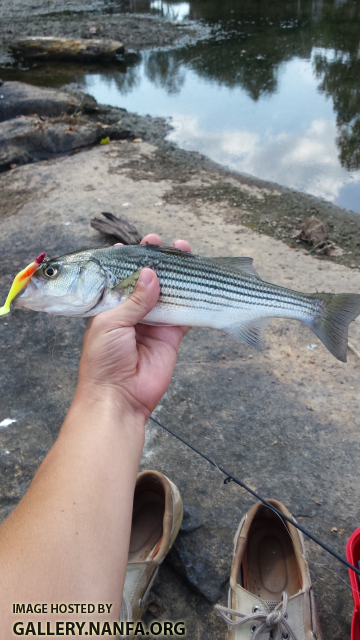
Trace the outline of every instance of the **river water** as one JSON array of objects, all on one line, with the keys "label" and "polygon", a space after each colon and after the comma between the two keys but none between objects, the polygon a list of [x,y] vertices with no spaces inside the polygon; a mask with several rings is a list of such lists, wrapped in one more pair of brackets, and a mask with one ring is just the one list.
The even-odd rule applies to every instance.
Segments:
[{"label": "river water", "polygon": [[109,0],[107,11],[112,14],[124,10],[132,12],[159,14],[182,23],[192,20],[201,20],[207,28],[208,36],[196,44],[176,48],[166,51],[150,51],[126,57],[121,71],[112,68],[101,73],[86,74],[82,79],[84,88],[99,101],[143,114],[170,117],[174,128],[168,137],[186,150],[195,150],[232,169],[309,193],[360,213],[360,0],[216,0],[194,0],[190,2],[163,2],[159,0],[134,0],[123,3]]}]

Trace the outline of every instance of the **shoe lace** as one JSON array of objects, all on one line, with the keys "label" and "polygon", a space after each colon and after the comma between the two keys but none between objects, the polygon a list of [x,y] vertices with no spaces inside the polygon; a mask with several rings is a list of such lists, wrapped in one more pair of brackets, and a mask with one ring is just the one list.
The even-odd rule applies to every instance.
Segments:
[{"label": "shoe lace", "polygon": [[[269,612],[257,611],[252,614],[244,615],[230,608],[215,604],[215,608],[218,613],[230,627],[239,627],[251,621],[257,622],[261,622],[260,626],[255,625],[252,640],[255,640],[261,633],[268,632],[272,632],[272,636],[273,640],[282,640],[282,638],[286,638],[294,640],[298,640],[297,637],[287,621],[287,613],[288,597],[284,591],[282,594],[282,606],[281,610]],[[234,620],[230,617],[235,615],[238,619]]]}]

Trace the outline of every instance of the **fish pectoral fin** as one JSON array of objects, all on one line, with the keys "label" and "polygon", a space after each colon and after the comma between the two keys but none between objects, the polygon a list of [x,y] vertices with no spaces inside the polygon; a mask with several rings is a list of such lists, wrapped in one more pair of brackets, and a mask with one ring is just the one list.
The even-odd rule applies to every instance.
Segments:
[{"label": "fish pectoral fin", "polygon": [[226,267],[230,269],[239,271],[244,274],[255,277],[260,278],[257,273],[253,265],[253,259],[249,257],[215,257],[214,260]]},{"label": "fish pectoral fin", "polygon": [[259,318],[253,321],[247,322],[242,322],[230,325],[226,327],[222,327],[221,330],[238,340],[247,344],[259,350],[263,349],[263,339],[265,330],[267,326],[274,318],[265,317],[267,318]]},{"label": "fish pectoral fin", "polygon": [[116,291],[121,291],[127,294],[127,297],[131,295],[136,285],[140,275],[141,269],[135,272],[119,283],[113,287],[111,288]]}]

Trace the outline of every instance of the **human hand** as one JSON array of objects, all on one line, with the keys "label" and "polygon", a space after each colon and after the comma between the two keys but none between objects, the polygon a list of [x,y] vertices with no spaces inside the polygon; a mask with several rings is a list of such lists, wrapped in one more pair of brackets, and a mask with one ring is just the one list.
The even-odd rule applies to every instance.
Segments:
[{"label": "human hand", "polygon": [[[112,399],[139,412],[147,419],[160,400],[170,383],[181,341],[189,328],[172,326],[154,326],[138,324],[157,303],[160,291],[157,276],[152,270],[146,268],[141,271],[139,280],[131,297],[113,309],[89,319],[83,341],[83,350],[80,362],[78,389],[92,395],[100,390],[101,397],[109,391],[112,395]],[[153,233],[143,237],[141,244],[162,244],[161,238]],[[185,240],[177,240],[172,246],[185,251],[190,251],[190,246]]]}]

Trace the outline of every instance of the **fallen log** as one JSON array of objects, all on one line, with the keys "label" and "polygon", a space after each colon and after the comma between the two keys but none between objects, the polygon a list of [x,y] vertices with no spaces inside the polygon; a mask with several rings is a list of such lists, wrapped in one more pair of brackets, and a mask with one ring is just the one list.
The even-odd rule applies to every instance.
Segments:
[{"label": "fallen log", "polygon": [[106,218],[105,220],[98,218],[92,219],[90,223],[93,228],[102,233],[115,237],[120,242],[127,245],[132,245],[139,244],[142,238],[142,236],[136,227],[130,221],[126,216],[122,215],[118,217],[111,213],[107,212],[102,212],[102,215]]},{"label": "fallen log", "polygon": [[96,60],[109,58],[113,58],[118,54],[124,52],[124,46],[121,42],[108,39],[78,39],[74,40],[66,38],[40,37],[27,37],[18,39],[9,45],[11,52],[16,56],[27,58],[44,59],[71,60]]}]

